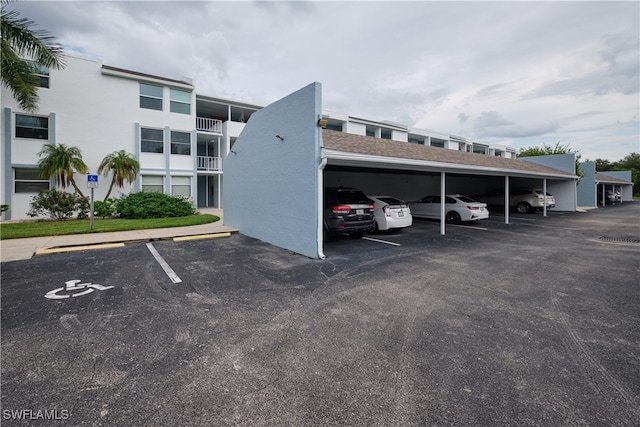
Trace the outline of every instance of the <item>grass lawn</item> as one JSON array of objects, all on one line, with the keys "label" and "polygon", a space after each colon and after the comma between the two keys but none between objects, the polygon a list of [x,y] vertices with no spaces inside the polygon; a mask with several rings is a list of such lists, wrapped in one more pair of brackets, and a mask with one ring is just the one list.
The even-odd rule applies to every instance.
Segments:
[{"label": "grass lawn", "polygon": [[221,218],[214,215],[206,214],[198,214],[182,217],[150,219],[102,219],[94,218],[94,228],[90,230],[90,219],[46,220],[31,221],[0,224],[0,240],[8,239],[38,237],[58,235],[80,234],[147,229],[177,227],[199,225],[217,221]]}]

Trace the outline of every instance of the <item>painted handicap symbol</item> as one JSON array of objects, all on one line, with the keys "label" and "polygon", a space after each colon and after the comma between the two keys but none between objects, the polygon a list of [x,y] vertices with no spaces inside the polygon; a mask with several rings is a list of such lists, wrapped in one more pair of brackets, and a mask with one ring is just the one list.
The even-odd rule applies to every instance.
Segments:
[{"label": "painted handicap symbol", "polygon": [[[70,280],[66,282],[64,287],[58,288],[50,291],[45,294],[45,298],[54,299],[63,299],[82,296],[91,293],[95,290],[104,291],[112,288],[115,286],[103,286],[98,284],[86,283],[80,283],[82,280]],[[70,294],[59,294],[64,291],[67,292],[80,291]]]}]

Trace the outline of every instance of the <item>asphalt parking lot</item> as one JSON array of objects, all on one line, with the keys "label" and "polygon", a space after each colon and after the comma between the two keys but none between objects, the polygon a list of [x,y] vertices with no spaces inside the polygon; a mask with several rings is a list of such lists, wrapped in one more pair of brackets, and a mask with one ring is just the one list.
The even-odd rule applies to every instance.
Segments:
[{"label": "asphalt parking lot", "polygon": [[496,215],[478,225],[450,226],[442,237],[438,222],[420,221],[401,233],[373,235],[360,240],[336,239],[326,243],[324,261],[309,259],[238,234],[225,239],[132,243],[119,248],[37,256],[31,260],[2,263],[1,388],[3,425],[157,426],[162,425],[311,425],[458,426],[557,425],[634,426],[640,417],[640,203],[634,202],[581,213],[558,213],[512,216],[508,226]]}]

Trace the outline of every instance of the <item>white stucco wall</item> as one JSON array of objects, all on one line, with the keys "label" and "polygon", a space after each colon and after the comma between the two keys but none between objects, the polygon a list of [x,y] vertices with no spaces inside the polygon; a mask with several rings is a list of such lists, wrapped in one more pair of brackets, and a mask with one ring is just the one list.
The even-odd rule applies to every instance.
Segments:
[{"label": "white stucco wall", "polygon": [[[91,173],[96,174],[100,161],[112,151],[124,150],[137,157],[141,165],[141,174],[145,171],[172,168],[181,171],[194,171],[194,152],[189,156],[162,154],[137,153],[136,123],[146,127],[191,132],[195,127],[195,94],[192,94],[191,114],[170,113],[170,87],[181,86],[168,81],[153,82],[163,87],[163,111],[143,109],[139,105],[139,79],[134,75],[127,78],[104,74],[101,61],[67,55],[66,66],[63,70],[50,70],[50,88],[39,88],[39,110],[34,113],[23,113],[5,86],[1,88],[3,158],[5,154],[5,144],[10,144],[10,158],[2,161],[2,177],[11,177],[11,165],[25,166],[38,164],[39,157],[37,153],[47,141],[16,138],[14,126],[15,114],[49,116],[49,142],[79,147]],[[13,194],[3,180],[1,200],[11,203],[10,219],[27,218],[26,214],[32,194]],[[101,200],[105,195],[112,178],[99,176],[99,187],[95,192],[95,200]],[[136,185],[126,185],[124,189],[114,188],[110,197],[116,197],[134,190]],[[81,190],[87,195],[85,175],[76,174],[75,179]],[[10,120],[4,120],[7,109],[11,111]]]},{"label": "white stucco wall", "polygon": [[224,161],[223,200],[225,224],[238,229],[241,233],[313,258],[320,258],[321,246],[318,236],[320,188],[319,176],[321,128],[316,124],[321,115],[321,83],[313,83],[254,113]]}]

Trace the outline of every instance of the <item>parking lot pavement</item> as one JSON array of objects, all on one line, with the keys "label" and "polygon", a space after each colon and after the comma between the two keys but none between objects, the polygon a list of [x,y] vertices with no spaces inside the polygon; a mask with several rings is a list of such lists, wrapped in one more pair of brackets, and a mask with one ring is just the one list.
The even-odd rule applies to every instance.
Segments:
[{"label": "parking lot pavement", "polygon": [[[36,417],[58,417],[41,425],[394,425],[587,425],[632,426],[640,419],[640,321],[637,279],[640,272],[640,203],[630,203],[595,211],[531,217],[508,225],[497,222],[447,228],[447,235],[439,236],[439,223],[420,221],[402,233],[373,235],[366,239],[335,239],[326,244],[327,261],[312,260],[240,235],[214,240],[138,242],[113,249],[46,255],[2,265],[2,425],[34,425]],[[159,259],[176,275],[173,279]]]}]

